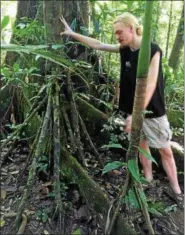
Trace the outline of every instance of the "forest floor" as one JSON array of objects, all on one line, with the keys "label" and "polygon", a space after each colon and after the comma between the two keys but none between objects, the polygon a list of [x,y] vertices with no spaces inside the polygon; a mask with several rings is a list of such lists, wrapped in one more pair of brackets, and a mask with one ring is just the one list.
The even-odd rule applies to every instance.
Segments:
[{"label": "forest floor", "polygon": [[[13,213],[17,211],[23,191],[27,181],[28,173],[28,166],[25,171],[29,152],[28,147],[23,144],[16,147],[13,152],[6,165],[1,168],[1,218],[0,222],[1,234],[12,234],[11,230],[15,219],[15,217]],[[34,186],[29,196],[29,200],[26,205],[24,213],[27,218],[24,234],[64,234],[59,232],[61,223],[60,219],[51,217],[55,208],[54,203],[54,195],[52,194],[53,186],[53,181],[45,174],[35,179]],[[154,172],[154,176],[157,183],[151,188],[145,190],[149,207],[153,211],[150,215],[152,224],[156,234],[163,235],[175,234],[179,235],[184,234],[184,211],[178,207],[176,203],[165,193],[165,187],[169,184],[164,172],[160,172]],[[65,234],[93,235],[92,234],[102,235],[104,232],[101,220],[101,216],[97,214],[90,209],[81,195],[78,186],[75,182],[66,182],[64,178],[64,182],[61,184],[62,192],[61,191],[64,211],[63,221],[65,226]],[[108,195],[110,200],[117,198],[124,183],[124,169],[117,171],[110,176],[106,175],[102,175],[102,170],[94,159],[92,155],[87,155],[86,168],[88,172],[92,177]],[[142,214],[139,209],[128,207],[124,202],[120,212],[127,216],[128,220],[134,225],[135,229],[138,233],[144,235],[149,234]],[[118,154],[108,151],[100,154],[107,162],[124,159]],[[178,176],[181,188],[184,193],[184,172],[179,172]],[[182,137],[178,137],[176,141],[182,142]]]}]

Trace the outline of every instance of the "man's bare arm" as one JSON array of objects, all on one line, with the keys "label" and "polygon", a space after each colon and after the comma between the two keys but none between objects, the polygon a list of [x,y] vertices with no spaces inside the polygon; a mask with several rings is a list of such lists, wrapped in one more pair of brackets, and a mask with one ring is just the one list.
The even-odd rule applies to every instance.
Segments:
[{"label": "man's bare arm", "polygon": [[146,95],[144,108],[146,109],[154,93],[157,83],[158,74],[159,70],[160,54],[159,52],[156,52],[152,59],[150,64],[148,73],[147,80]]},{"label": "man's bare arm", "polygon": [[110,52],[119,53],[120,44],[114,44],[116,45],[110,44],[105,44],[101,42],[100,41],[93,38],[82,35],[74,32],[69,26],[63,17],[59,18],[64,25],[65,27],[64,33],[63,31],[60,35],[66,35],[70,36],[84,44],[94,49]]}]

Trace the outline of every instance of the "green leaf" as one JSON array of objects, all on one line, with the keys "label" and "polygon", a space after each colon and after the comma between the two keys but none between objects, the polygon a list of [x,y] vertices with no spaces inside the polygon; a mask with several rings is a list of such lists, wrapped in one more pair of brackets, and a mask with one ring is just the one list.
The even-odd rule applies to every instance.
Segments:
[{"label": "green leaf", "polygon": [[162,216],[162,215],[159,211],[154,208],[148,208],[148,211],[153,214],[157,216]]},{"label": "green leaf", "polygon": [[18,72],[19,70],[19,64],[15,63],[13,66],[13,70],[14,72]]},{"label": "green leaf", "polygon": [[138,166],[136,160],[131,159],[131,160],[128,161],[128,168],[134,179],[138,182],[140,182],[140,176]]},{"label": "green leaf", "polygon": [[120,145],[121,144],[111,143],[111,144],[105,145],[104,145],[100,148],[115,148],[127,150]]},{"label": "green leaf", "polygon": [[119,168],[123,166],[127,166],[127,163],[119,161],[115,161],[111,163],[108,163],[103,169],[102,175],[112,170],[118,169]]},{"label": "green leaf", "polygon": [[175,204],[170,206],[169,206],[164,209],[165,212],[167,213],[172,211],[175,212],[177,211],[177,205]]},{"label": "green leaf", "polygon": [[4,76],[8,78],[9,76],[10,78],[11,72],[10,74],[10,69],[6,67],[2,69],[2,72]]},{"label": "green leaf", "polygon": [[50,46],[46,45],[30,45],[22,46],[14,44],[1,44],[1,50],[3,51],[7,51],[20,52],[36,54],[36,55],[49,60],[50,61],[63,67],[73,72],[78,75],[78,76],[85,85],[89,88],[89,85],[81,70],[76,68],[73,63],[59,55],[53,52],[47,51],[41,49],[46,49]]},{"label": "green leaf", "polygon": [[41,210],[37,210],[35,213],[35,214],[37,217],[41,217],[42,215],[42,211]]},{"label": "green leaf", "polygon": [[48,215],[45,213],[42,214],[42,220],[44,224],[48,219]]},{"label": "green leaf", "polygon": [[133,189],[131,189],[133,188],[129,189],[128,194],[125,198],[125,202],[133,207],[138,209],[139,207],[140,209],[140,206],[138,202],[135,194]]},{"label": "green leaf", "polygon": [[140,153],[144,155],[145,157],[153,162],[158,166],[158,164],[155,159],[150,155],[152,154],[150,154],[145,150],[137,146],[138,149]]},{"label": "green leaf", "polygon": [[3,29],[9,24],[10,18],[9,16],[4,16],[4,17],[1,22],[1,33]]},{"label": "green leaf", "polygon": [[77,229],[71,234],[76,235],[81,235],[81,229],[79,228]]},{"label": "green leaf", "polygon": [[52,45],[52,49],[56,50],[57,49],[62,47],[62,45],[58,44],[54,45]]}]

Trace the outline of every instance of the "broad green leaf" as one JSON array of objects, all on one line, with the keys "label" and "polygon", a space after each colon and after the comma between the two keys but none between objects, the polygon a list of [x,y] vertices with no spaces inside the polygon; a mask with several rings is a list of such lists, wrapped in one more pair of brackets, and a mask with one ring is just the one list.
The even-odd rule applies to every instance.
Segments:
[{"label": "broad green leaf", "polygon": [[75,31],[77,24],[76,17],[72,22],[70,26],[70,28],[74,31]]},{"label": "broad green leaf", "polygon": [[2,217],[0,220],[0,227],[3,227],[5,225],[5,221]]},{"label": "broad green leaf", "polygon": [[9,16],[4,16],[4,17],[1,22],[1,31],[9,24],[10,18]]},{"label": "broad green leaf", "polygon": [[54,45],[52,45],[52,49],[56,49],[55,50],[62,47],[62,45],[58,44]]},{"label": "broad green leaf", "polygon": [[142,153],[145,157],[153,162],[157,165],[158,165],[158,164],[155,159],[150,155],[152,154],[150,154],[145,150],[137,146],[138,149],[140,153]]},{"label": "broad green leaf", "polygon": [[123,166],[127,166],[127,163],[122,162],[118,161],[113,161],[115,162],[109,163],[103,168],[103,170],[102,175],[108,172],[119,168]]},{"label": "broad green leaf", "polygon": [[8,78],[9,76],[10,78],[11,72],[10,74],[10,69],[6,67],[2,69],[2,72],[4,76]]},{"label": "broad green leaf", "polygon": [[81,235],[81,231],[80,228],[77,229],[71,234],[76,235]]},{"label": "broad green leaf", "polygon": [[35,213],[36,216],[41,217],[42,213],[42,211],[41,210],[37,210]]},{"label": "broad green leaf", "polygon": [[133,207],[138,209],[139,207],[140,209],[140,206],[137,200],[134,190],[131,188],[130,190],[129,188],[128,194],[125,198],[125,202]]},{"label": "broad green leaf", "polygon": [[127,150],[124,148],[119,144],[115,143],[110,143],[112,144],[104,145],[100,148],[115,148]]},{"label": "broad green leaf", "polygon": [[157,216],[162,216],[162,215],[159,211],[154,208],[148,208],[148,211],[153,214]]},{"label": "broad green leaf", "polygon": [[61,57],[61,55],[56,54],[52,52],[41,50],[42,49],[46,49],[50,47],[47,45],[36,45],[38,46],[32,45],[21,46],[14,44],[1,44],[1,50],[8,51],[20,52],[36,54],[36,55],[49,60],[50,61],[54,62],[54,63],[59,65],[73,72],[78,75],[78,76],[85,85],[89,88],[89,85],[85,78],[84,79],[83,74],[81,70],[76,68],[73,63],[66,59]]},{"label": "broad green leaf", "polygon": [[13,70],[14,72],[18,72],[19,70],[19,64],[15,63],[13,66]]},{"label": "broad green leaf", "polygon": [[48,215],[45,213],[42,214],[42,219],[43,223],[47,222],[48,218]]},{"label": "broad green leaf", "polygon": [[130,172],[134,178],[137,182],[140,182],[140,178],[138,166],[136,160],[131,159],[131,160],[128,161],[128,168]]}]

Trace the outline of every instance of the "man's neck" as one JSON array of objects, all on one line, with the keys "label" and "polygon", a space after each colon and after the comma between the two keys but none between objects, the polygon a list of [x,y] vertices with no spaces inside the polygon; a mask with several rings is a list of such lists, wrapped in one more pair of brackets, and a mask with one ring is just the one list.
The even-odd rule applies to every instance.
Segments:
[{"label": "man's neck", "polygon": [[137,50],[141,47],[141,43],[142,39],[141,37],[137,37],[139,38],[135,39],[135,41],[129,46],[131,50],[132,51],[136,51]]}]

